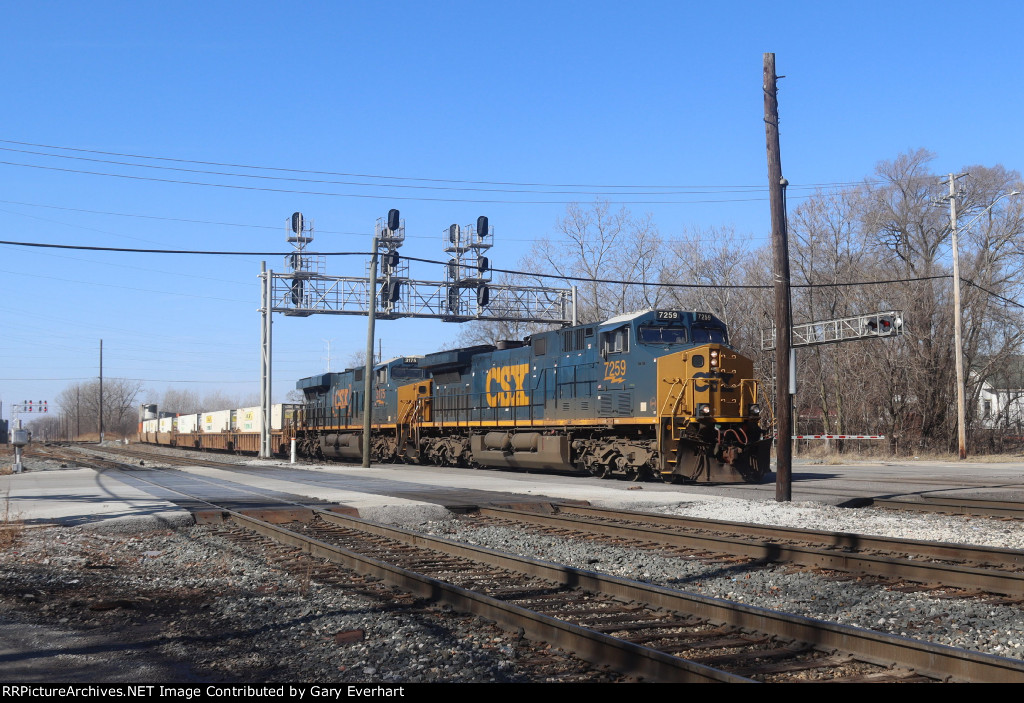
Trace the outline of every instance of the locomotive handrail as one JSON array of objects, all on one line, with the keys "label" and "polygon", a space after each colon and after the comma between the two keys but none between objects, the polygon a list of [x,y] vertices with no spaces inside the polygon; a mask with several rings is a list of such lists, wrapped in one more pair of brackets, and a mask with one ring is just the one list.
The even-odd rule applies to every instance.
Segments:
[{"label": "locomotive handrail", "polygon": [[[669,414],[666,410],[673,397],[673,391],[677,385],[682,385],[682,379],[676,378],[671,381],[664,406],[659,414],[663,416]],[[678,405],[679,400],[679,396],[676,396],[676,402],[670,414],[675,415],[675,410]]]},{"label": "locomotive handrail", "polygon": [[[749,405],[757,403],[757,399],[758,383],[757,379],[740,379],[740,412],[742,416],[747,417]],[[753,390],[751,391],[749,396],[751,399],[749,403],[747,401],[747,390],[748,386],[753,386]]]}]

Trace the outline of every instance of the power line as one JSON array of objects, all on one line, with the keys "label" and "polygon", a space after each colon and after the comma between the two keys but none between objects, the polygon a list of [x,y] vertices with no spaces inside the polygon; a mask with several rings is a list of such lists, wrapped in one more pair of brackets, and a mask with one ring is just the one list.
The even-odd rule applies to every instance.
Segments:
[{"label": "power line", "polygon": [[[280,231],[282,227],[278,226],[212,221],[194,219],[86,209],[0,199],[0,203],[82,213],[153,220],[243,228],[262,229]],[[372,237],[373,231],[353,232],[316,228],[316,234],[334,234]],[[138,239],[132,237],[67,223],[37,218],[67,226],[106,233],[130,239]],[[547,238],[511,238],[502,236],[503,241],[513,241],[536,242]],[[737,240],[748,241],[763,239],[765,235],[753,235],[746,237],[735,236]],[[437,239],[438,235],[407,235],[407,238],[422,239]],[[666,238],[662,240],[667,243],[678,243],[690,241],[685,239]],[[20,216],[29,217],[33,216],[6,210],[1,211]],[[138,241],[153,241],[140,239]],[[701,237],[697,241],[704,241]]]},{"label": "power line", "polygon": [[[478,185],[496,185],[528,187],[575,188],[613,188],[624,189],[647,188],[674,189],[731,189],[736,188],[763,191],[767,188],[762,185],[671,185],[645,184],[569,184],[526,182],[468,180],[368,174],[264,166],[144,155],[61,146],[0,139],[0,143],[110,156],[210,166],[307,174],[390,180],[417,181],[436,183],[448,183]],[[832,187],[858,184],[854,182],[834,182],[789,186],[793,188]],[[61,156],[56,154],[44,154],[50,156]],[[11,151],[21,151],[12,149],[4,149]],[[140,166],[145,164],[132,164]]]},{"label": "power line", "polygon": [[[617,280],[610,278],[596,278],[588,276],[576,276],[559,273],[543,273],[535,271],[520,271],[504,268],[493,268],[489,270],[532,278],[555,278],[561,280],[594,283],[610,283],[618,285],[638,285],[651,288],[712,289],[732,289],[739,290],[770,289],[773,285],[766,283],[672,283],[637,280]],[[193,250],[147,249],[134,249],[122,247],[89,247],[82,245],[56,245],[36,243],[32,241],[12,241],[0,240],[0,244],[15,247],[37,247],[47,249],[71,249],[95,252],[112,252],[136,254],[160,254],[218,256],[290,256],[296,252],[212,252]],[[929,276],[919,276],[908,278],[892,278],[884,280],[869,280],[822,283],[794,283],[792,288],[843,288],[852,285],[880,285],[888,283],[907,283],[951,277],[948,273]],[[368,252],[306,252],[305,256],[373,256]],[[446,266],[447,262],[415,257],[403,257],[408,261]]]},{"label": "power line", "polygon": [[[599,196],[604,195],[622,195],[621,191],[607,192],[527,189],[489,188],[458,186],[424,185],[384,183],[374,183],[305,178],[215,171],[100,159],[62,154],[50,154],[42,152],[0,147],[0,151],[5,151],[32,155],[138,168],[144,168],[206,175],[290,182],[384,188],[460,191],[498,193],[519,193]],[[739,193],[762,192],[765,188],[752,186],[737,186],[733,189],[718,188],[711,190],[700,186],[681,190],[631,191],[629,195],[684,195],[718,193]]]},{"label": "power line", "polygon": [[1024,308],[1024,305],[991,291],[968,279],[961,278],[962,282],[977,288],[992,297],[1000,300],[1006,303],[1017,307]]},{"label": "power line", "polygon": [[[577,201],[574,200],[511,200],[489,199],[422,197],[408,196],[326,192],[252,186],[233,184],[223,184],[120,174],[19,163],[7,161],[0,161],[0,165],[5,165],[87,175],[91,175],[140,181],[189,185],[237,190],[332,197],[431,202],[448,202],[490,204],[543,204],[566,205]],[[638,204],[653,205],[707,204],[720,203],[751,202],[763,201],[767,198],[736,198],[730,199],[655,201],[657,200],[625,200],[607,201],[611,204],[634,205]]]}]

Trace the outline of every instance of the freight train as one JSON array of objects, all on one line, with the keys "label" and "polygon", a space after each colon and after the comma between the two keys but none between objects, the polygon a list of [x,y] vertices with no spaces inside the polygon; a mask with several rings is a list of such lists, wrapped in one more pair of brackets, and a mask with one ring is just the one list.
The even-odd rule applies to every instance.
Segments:
[{"label": "freight train", "polygon": [[[760,386],[753,373],[753,362],[729,345],[727,327],[711,313],[676,310],[651,310],[532,335],[525,339],[390,359],[374,367],[370,446],[372,461],[471,467],[489,467],[580,472],[599,477],[713,483],[760,482],[771,476],[769,457],[771,440],[762,429]],[[300,453],[311,458],[359,460],[363,446],[364,370],[359,368],[302,378],[296,385],[305,398],[301,407],[275,406],[271,445],[283,454],[293,438]],[[259,417],[247,428],[240,422],[260,409],[200,413],[182,420],[150,420],[140,427],[140,440],[180,446],[247,451],[258,449]]]},{"label": "freight train", "polygon": [[[460,466],[561,470],[637,480],[652,477],[675,482],[759,482],[769,475],[770,438],[762,436],[760,392],[751,361],[729,346],[726,326],[711,313],[672,310],[651,310],[532,335],[525,340],[442,351],[424,356],[395,358],[374,367],[370,447],[372,460]],[[294,431],[302,453],[314,457],[355,460],[362,456],[364,370],[352,369],[305,378],[296,383],[306,399]]]}]

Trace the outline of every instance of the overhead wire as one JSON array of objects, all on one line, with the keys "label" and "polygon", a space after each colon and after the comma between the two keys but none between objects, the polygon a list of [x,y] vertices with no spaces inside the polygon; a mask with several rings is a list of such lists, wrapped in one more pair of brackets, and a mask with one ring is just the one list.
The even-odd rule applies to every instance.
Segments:
[{"label": "overhead wire", "polygon": [[[386,194],[374,194],[344,193],[263,187],[245,185],[194,181],[92,171],[4,161],[0,161],[0,165],[5,165],[69,173],[100,176],[140,181],[189,185],[247,191],[319,196],[347,198],[366,198],[370,199],[430,202],[449,202],[491,204],[544,204],[567,205],[577,200],[520,200],[420,197]],[[667,205],[754,202],[765,201],[767,197],[756,198],[733,198],[702,200],[610,200],[609,204],[648,205]]]},{"label": "overhead wire", "polygon": [[[713,289],[771,289],[773,284],[713,284],[673,283],[646,281],[625,281],[555,273],[532,272],[491,267],[491,271],[530,278],[557,279],[567,281],[650,287]],[[54,244],[0,240],[1,245],[127,253],[175,255],[250,256],[290,256],[296,252],[260,252],[148,249]],[[901,283],[950,278],[950,274],[872,281],[790,284],[794,288],[823,288]],[[372,256],[371,252],[304,252],[303,256]],[[405,256],[404,260],[443,266],[447,266],[448,262],[418,257]]]},{"label": "overhead wire", "polygon": [[[751,185],[681,185],[647,184],[572,184],[477,180],[366,174],[356,173],[241,164],[145,155],[70,147],[0,139],[0,143],[110,156],[220,167],[275,171],[279,172],[377,179],[479,185],[499,185],[524,187],[577,188],[607,188],[630,189],[638,188],[713,189],[728,189],[737,188],[766,190],[767,186]],[[789,187],[833,187],[839,185],[855,185],[855,183],[834,182],[814,184],[793,185]]]}]

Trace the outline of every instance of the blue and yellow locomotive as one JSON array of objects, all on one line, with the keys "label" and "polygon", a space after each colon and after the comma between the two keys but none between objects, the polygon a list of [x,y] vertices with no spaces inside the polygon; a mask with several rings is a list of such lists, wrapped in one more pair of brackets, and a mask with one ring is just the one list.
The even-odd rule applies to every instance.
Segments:
[{"label": "blue and yellow locomotive", "polygon": [[[769,439],[761,436],[758,382],[754,378],[752,361],[729,346],[725,324],[709,313],[668,310],[653,310],[532,335],[522,342],[505,342],[391,360],[375,367],[371,452],[375,461],[395,460],[457,466],[475,466],[578,471],[602,477],[659,478],[670,481],[761,482],[769,473]],[[296,385],[306,395],[305,411],[297,432],[304,452],[330,458],[360,458],[362,449],[362,369],[305,378]]]}]

